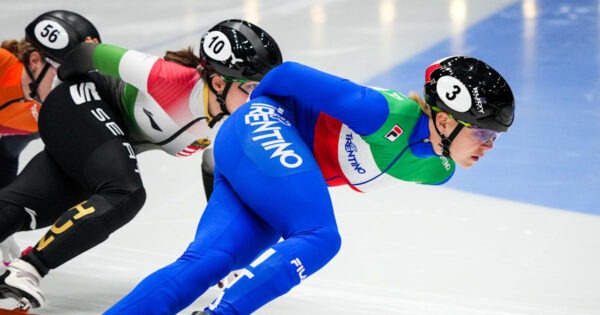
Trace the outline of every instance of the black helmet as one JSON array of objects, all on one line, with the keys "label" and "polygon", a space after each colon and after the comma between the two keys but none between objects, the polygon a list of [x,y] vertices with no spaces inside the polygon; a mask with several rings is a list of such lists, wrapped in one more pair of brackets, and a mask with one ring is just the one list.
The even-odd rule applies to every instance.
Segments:
[{"label": "black helmet", "polygon": [[100,42],[100,36],[94,25],[88,20],[82,16],[74,12],[63,10],[55,10],[44,13],[39,16],[28,25],[25,30],[27,40],[39,49],[49,58],[56,62],[61,63],[68,52],[80,43],[85,41],[86,37],[97,38]]},{"label": "black helmet", "polygon": [[213,27],[206,33],[203,36],[200,43],[200,57],[202,60],[202,65],[207,69],[225,76],[237,79],[244,79],[256,81],[260,81],[269,70],[282,63],[282,56],[278,46],[274,39],[266,32],[257,26],[243,20],[235,19],[231,19],[219,23]]},{"label": "black helmet", "polygon": [[426,71],[424,94],[426,100],[429,105],[451,114],[454,118],[478,128],[488,129],[499,132],[505,132],[512,125],[514,117],[514,98],[510,87],[503,77],[489,65],[482,61],[471,57],[461,56],[452,56],[433,63]]}]

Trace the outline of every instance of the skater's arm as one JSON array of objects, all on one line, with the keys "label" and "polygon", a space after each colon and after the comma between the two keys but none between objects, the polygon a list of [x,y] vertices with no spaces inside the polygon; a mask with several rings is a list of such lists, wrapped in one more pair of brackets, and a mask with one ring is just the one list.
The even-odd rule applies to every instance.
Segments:
[{"label": "skater's arm", "polygon": [[[370,134],[379,128],[388,116],[387,102],[380,92],[368,87],[360,85],[349,80],[294,62],[285,62],[268,73],[252,93],[251,98],[262,96],[292,98],[302,106],[309,106],[320,112],[324,112],[346,124],[360,134]],[[365,116],[369,118],[369,124],[364,123]]]},{"label": "skater's arm", "polygon": [[146,92],[148,79],[151,70],[154,64],[158,61],[164,62],[161,58],[136,51],[123,48],[107,44],[101,44],[83,43],[68,54],[63,65],[59,68],[58,73],[59,77],[63,80],[86,74],[89,71],[97,70],[101,73],[122,80],[135,87],[141,91]]}]

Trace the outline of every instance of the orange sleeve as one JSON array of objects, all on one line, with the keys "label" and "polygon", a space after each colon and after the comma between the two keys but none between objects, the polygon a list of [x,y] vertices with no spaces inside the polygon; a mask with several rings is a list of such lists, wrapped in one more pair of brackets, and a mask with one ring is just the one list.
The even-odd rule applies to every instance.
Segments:
[{"label": "orange sleeve", "polygon": [[38,115],[41,105],[35,101],[31,100],[24,100],[24,97],[21,84],[21,78],[24,67],[17,57],[5,49],[0,48],[0,136],[15,135],[24,135],[34,133],[38,131],[37,122]]},{"label": "orange sleeve", "polygon": [[6,73],[14,64],[19,63],[19,61],[17,57],[7,50],[3,48],[0,48],[0,79],[2,76],[3,78]]},{"label": "orange sleeve", "polygon": [[24,67],[20,60],[6,49],[0,48],[0,106],[11,100],[19,99],[24,97],[22,87],[21,77],[24,70]]}]

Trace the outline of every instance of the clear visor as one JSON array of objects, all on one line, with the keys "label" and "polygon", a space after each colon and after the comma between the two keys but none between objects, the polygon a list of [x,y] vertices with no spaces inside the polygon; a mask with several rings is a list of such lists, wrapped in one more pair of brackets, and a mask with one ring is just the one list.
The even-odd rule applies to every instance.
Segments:
[{"label": "clear visor", "polygon": [[248,95],[258,86],[259,82],[250,80],[240,79],[233,78],[221,75],[224,81],[229,82],[238,82],[239,84],[238,88],[242,91]]},{"label": "clear visor", "polygon": [[240,83],[239,88],[240,89],[245,93],[249,95],[258,85],[260,83],[256,81],[245,81],[247,82]]},{"label": "clear visor", "polygon": [[498,132],[486,129],[474,128],[468,128],[471,130],[471,134],[473,138],[483,143],[493,142],[499,137],[500,133]]}]

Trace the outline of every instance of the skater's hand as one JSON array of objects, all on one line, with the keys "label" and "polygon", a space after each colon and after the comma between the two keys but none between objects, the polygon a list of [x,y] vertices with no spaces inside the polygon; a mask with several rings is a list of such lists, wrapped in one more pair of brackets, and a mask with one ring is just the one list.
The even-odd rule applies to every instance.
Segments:
[{"label": "skater's hand", "polygon": [[2,242],[0,244],[0,251],[1,249],[4,265],[6,266],[14,259],[20,257],[20,249],[13,236],[10,236]]}]

